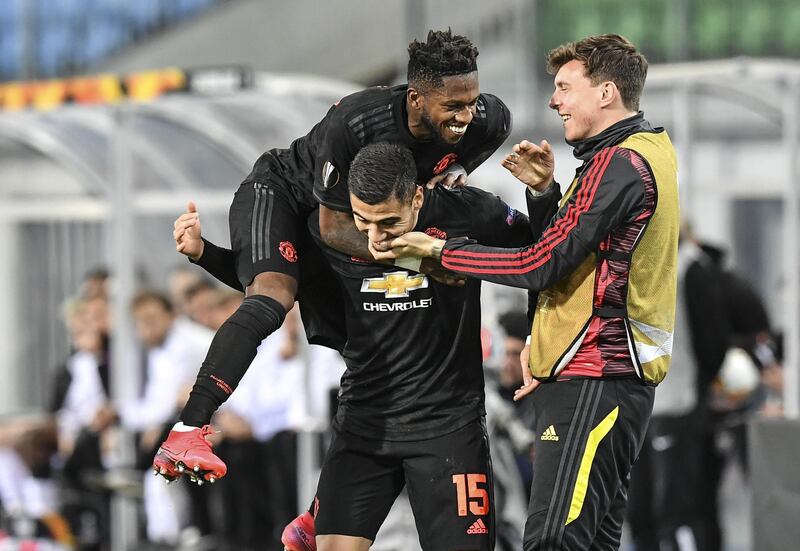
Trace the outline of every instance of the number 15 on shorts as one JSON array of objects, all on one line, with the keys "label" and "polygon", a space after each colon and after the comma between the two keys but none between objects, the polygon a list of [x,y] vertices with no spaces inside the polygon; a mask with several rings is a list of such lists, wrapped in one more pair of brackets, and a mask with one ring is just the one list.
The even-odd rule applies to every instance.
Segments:
[{"label": "number 15 on shorts", "polygon": [[487,475],[478,473],[471,473],[469,474],[459,474],[453,475],[452,480],[456,488],[457,495],[458,513],[459,516],[468,516],[468,511],[473,515],[479,516],[488,514],[489,510],[489,497],[487,489],[478,485],[485,485],[487,481]]}]

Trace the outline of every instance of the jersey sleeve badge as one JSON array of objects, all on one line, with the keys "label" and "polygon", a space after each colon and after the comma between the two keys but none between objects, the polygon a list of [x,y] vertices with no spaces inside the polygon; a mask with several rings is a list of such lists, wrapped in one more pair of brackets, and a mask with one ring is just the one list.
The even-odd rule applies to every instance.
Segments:
[{"label": "jersey sleeve badge", "polygon": [[448,167],[455,163],[458,157],[457,153],[448,153],[439,161],[433,170],[433,175],[438,175],[445,171]]},{"label": "jersey sleeve badge", "polygon": [[323,166],[322,173],[322,179],[323,185],[325,189],[329,189],[335,186],[339,181],[339,173],[335,166],[329,161],[326,161]]}]

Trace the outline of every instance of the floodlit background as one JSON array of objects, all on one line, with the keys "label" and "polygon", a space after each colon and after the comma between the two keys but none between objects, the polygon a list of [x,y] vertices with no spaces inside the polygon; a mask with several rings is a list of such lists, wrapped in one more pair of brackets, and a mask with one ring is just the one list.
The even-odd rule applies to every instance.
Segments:
[{"label": "floodlit background", "polygon": [[[204,353],[200,325],[212,330],[236,298],[208,281],[173,250],[172,222],[190,199],[199,205],[206,237],[227,246],[227,209],[235,189],[260,153],[304,135],[340,97],[366,86],[404,82],[407,44],[432,29],[452,28],[478,45],[481,90],[501,96],[514,114],[514,130],[507,144],[472,175],[469,183],[498,193],[509,203],[524,210],[523,192],[498,164],[501,155],[522,138],[547,139],[555,145],[558,182],[568,183],[577,164],[563,140],[559,118],[546,108],[552,80],[544,71],[544,54],[561,43],[597,33],[618,32],[636,43],[652,63],[642,103],[646,118],[669,131],[679,153],[682,211],[698,239],[721,250],[721,264],[751,291],[755,302],[742,301],[745,316],[760,319],[759,350],[760,385],[731,409],[710,437],[719,458],[722,550],[785,549],[771,538],[797,536],[798,526],[775,520],[796,518],[800,483],[790,461],[798,451],[798,345],[800,341],[800,170],[798,166],[800,113],[800,3],[794,0],[492,0],[294,0],[3,0],[0,4],[0,267],[0,413],[4,414],[0,440],[0,480],[0,549],[14,549],[26,538],[42,549],[271,549],[238,539],[245,533],[271,542],[286,510],[304,509],[313,491],[327,424],[329,393],[342,369],[337,358],[305,345],[290,327],[275,335],[276,359],[264,361],[273,374],[251,383],[256,390],[219,422],[234,438],[220,445],[247,474],[204,493],[150,488],[137,471],[135,433],[149,433],[137,420],[147,413],[147,353],[131,314],[131,299],[144,288],[168,293],[176,309],[179,329],[196,336],[198,356],[165,379],[177,391],[192,381]],[[75,418],[64,420],[71,375],[103,365],[92,386],[106,389],[125,430],[107,429],[98,459],[68,461],[82,428],[91,425],[103,404],[77,401]],[[503,362],[505,335],[499,316],[521,303],[514,291],[488,286],[484,292],[487,376],[497,380]],[[399,507],[375,548],[406,550],[417,545],[408,511]],[[237,502],[248,485],[290,497]],[[291,474],[280,489],[259,472]],[[684,531],[681,549],[703,549]],[[109,337],[92,342],[91,327]],[[54,428],[48,415],[63,410]],[[623,547],[635,549],[628,533]]]}]

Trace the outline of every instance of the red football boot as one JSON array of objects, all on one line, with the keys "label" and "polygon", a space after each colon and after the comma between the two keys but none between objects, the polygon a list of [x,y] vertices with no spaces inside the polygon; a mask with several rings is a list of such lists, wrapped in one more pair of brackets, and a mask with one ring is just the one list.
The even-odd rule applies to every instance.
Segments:
[{"label": "red football boot", "polygon": [[281,541],[284,546],[284,551],[316,551],[315,532],[314,520],[310,513],[306,511],[286,526],[282,534]]},{"label": "red football boot", "polygon": [[206,481],[213,482],[226,474],[227,468],[224,462],[212,452],[212,446],[205,436],[213,432],[209,424],[201,428],[185,426],[179,422],[170,432],[167,438],[161,445],[155,456],[153,463],[155,474],[160,474],[170,481],[184,474],[199,485]]}]

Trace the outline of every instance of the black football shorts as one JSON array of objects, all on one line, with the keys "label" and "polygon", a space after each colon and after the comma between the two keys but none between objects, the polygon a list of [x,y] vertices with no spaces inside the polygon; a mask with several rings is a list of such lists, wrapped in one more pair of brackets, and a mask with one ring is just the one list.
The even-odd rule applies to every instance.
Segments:
[{"label": "black football shorts", "polygon": [[318,486],[315,525],[317,535],[333,534],[355,536],[373,540],[397,496],[406,486],[422,547],[425,551],[462,550],[489,550],[494,548],[494,512],[492,471],[484,419],[480,418],[453,432],[433,439],[400,442],[367,438],[336,430],[323,465]]},{"label": "black football shorts", "polygon": [[299,280],[299,261],[302,253],[299,249],[300,232],[305,229],[308,212],[303,213],[289,191],[279,184],[255,182],[244,182],[235,193],[229,213],[229,222],[231,245],[236,257],[236,270],[243,287],[247,287],[257,274],[265,272],[279,272]]},{"label": "black football shorts", "polygon": [[309,216],[318,216],[318,211],[300,205],[283,183],[244,182],[237,191],[229,211],[229,222],[231,245],[235,255],[237,275],[243,287],[247,287],[259,273],[276,272],[292,276],[299,284],[297,299],[300,303],[300,312],[309,342],[341,350],[345,341],[342,294],[338,281],[319,247],[310,234],[307,223]]}]

